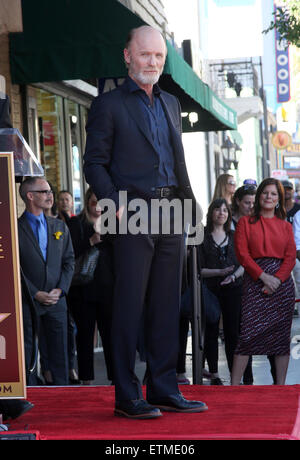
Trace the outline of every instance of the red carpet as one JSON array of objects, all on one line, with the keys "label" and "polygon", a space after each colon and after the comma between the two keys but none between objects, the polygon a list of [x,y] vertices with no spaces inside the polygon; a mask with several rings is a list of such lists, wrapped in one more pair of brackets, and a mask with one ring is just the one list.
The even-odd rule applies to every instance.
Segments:
[{"label": "red carpet", "polygon": [[271,386],[230,387],[196,386],[182,387],[183,395],[190,399],[199,399],[205,401],[209,408],[208,412],[197,414],[184,414],[164,413],[163,417],[155,420],[134,421],[113,416],[114,398],[114,387],[65,387],[29,388],[27,398],[36,405],[32,410],[12,423],[9,431],[22,431],[37,432],[41,440],[73,440],[77,439],[86,440],[186,440],[259,439],[272,440],[279,439],[300,440],[300,385],[279,387]]}]

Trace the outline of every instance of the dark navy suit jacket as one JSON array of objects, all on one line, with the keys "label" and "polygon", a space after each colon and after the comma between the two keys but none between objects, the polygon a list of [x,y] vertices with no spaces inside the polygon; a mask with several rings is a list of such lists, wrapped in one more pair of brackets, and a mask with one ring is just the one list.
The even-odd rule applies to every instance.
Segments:
[{"label": "dark navy suit jacket", "polygon": [[[136,95],[129,90],[127,78],[123,85],[113,91],[97,96],[92,104],[87,125],[87,136],[86,149],[84,157],[84,170],[87,182],[91,185],[98,199],[111,198],[116,204],[118,210],[118,191],[126,191],[134,196],[147,199],[155,197],[154,193],[158,180],[158,169],[159,157],[154,145],[152,137]],[[192,191],[186,167],[181,136],[181,112],[180,105],[176,97],[166,92],[161,90],[160,98],[166,115],[170,130],[175,161],[175,171],[179,185],[178,194],[181,199],[187,198],[191,199],[196,207],[196,201]]]}]

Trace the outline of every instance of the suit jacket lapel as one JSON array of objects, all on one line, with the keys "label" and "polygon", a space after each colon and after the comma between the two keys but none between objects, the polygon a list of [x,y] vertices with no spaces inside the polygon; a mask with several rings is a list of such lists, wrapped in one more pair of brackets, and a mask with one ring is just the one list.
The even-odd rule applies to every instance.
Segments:
[{"label": "suit jacket lapel", "polygon": [[49,217],[46,217],[48,232],[48,236],[47,255],[47,260],[48,262],[49,254],[52,254],[52,250],[55,238],[54,239],[55,227],[55,222],[57,221],[47,218]]},{"label": "suit jacket lapel", "polygon": [[141,108],[141,106],[139,102],[136,97],[132,97],[132,93],[124,93],[124,101],[130,115],[135,121],[138,127],[143,134],[150,143],[156,151],[153,141],[149,126],[145,119],[144,114]]},{"label": "suit jacket lapel", "polygon": [[168,106],[168,105],[163,94],[161,93],[159,97],[167,119],[168,123],[172,136],[176,138],[176,142],[178,143],[178,139],[180,139],[180,134],[177,127],[176,126],[176,121],[173,113]]},{"label": "suit jacket lapel", "polygon": [[184,155],[179,127],[176,127],[176,124],[178,124],[178,122],[174,117],[174,113],[170,109],[167,103],[163,94],[162,92],[160,95],[160,100],[166,116],[170,131],[175,157],[177,157],[178,161],[182,161],[182,157],[184,157]]},{"label": "suit jacket lapel", "polygon": [[24,214],[20,217],[19,221],[21,226],[23,230],[27,235],[31,241],[33,245],[33,246],[39,254],[43,260],[44,262],[44,259],[38,242],[37,239],[34,234],[30,225],[25,216],[25,214]]}]

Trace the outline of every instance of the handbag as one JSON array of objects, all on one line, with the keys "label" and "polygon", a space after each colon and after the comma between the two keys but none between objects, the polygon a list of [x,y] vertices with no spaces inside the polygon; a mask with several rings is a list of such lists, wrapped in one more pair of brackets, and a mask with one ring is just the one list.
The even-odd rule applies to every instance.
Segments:
[{"label": "handbag", "polygon": [[218,322],[220,320],[221,312],[221,307],[218,299],[214,293],[210,290],[204,282],[202,284],[202,296],[204,307],[205,316],[206,322],[210,324],[214,324]]},{"label": "handbag", "polygon": [[79,286],[86,285],[92,281],[94,277],[95,270],[97,265],[100,251],[94,246],[87,251],[76,259],[75,260],[75,264],[74,273],[72,281],[72,285]]},{"label": "handbag", "polygon": [[[221,307],[218,299],[214,293],[209,289],[205,283],[201,283],[202,300],[204,308],[203,308],[206,323],[213,324],[219,322],[221,315]],[[191,289],[189,286],[184,292],[181,297],[181,304],[180,311],[181,317],[192,319],[192,294]]]}]

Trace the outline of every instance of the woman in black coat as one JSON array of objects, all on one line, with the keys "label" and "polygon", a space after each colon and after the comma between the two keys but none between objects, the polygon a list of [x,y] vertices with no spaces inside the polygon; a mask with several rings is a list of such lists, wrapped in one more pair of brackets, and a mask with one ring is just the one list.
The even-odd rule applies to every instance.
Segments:
[{"label": "woman in black coat", "polygon": [[85,285],[72,285],[68,295],[68,303],[71,309],[77,330],[76,337],[78,368],[79,379],[85,384],[90,384],[94,377],[94,344],[95,328],[96,324],[101,337],[107,371],[108,380],[113,380],[112,364],[111,357],[111,324],[112,308],[113,286],[114,282],[111,245],[107,240],[103,241],[95,227],[100,218],[101,214],[97,207],[97,198],[90,187],[86,193],[84,208],[82,212],[77,216],[71,218],[68,224],[72,239],[76,259],[88,251],[91,247],[95,246],[99,251],[99,256],[94,275],[94,279],[89,283]]},{"label": "woman in black coat", "polygon": [[[220,198],[213,201],[209,207],[207,217],[207,224],[203,243],[199,246],[199,256],[201,276],[208,289],[217,297],[220,305],[223,319],[225,346],[225,351],[229,370],[231,373],[234,353],[239,334],[241,306],[242,280],[244,269],[240,265],[235,254],[233,233],[230,229],[231,221],[231,212],[230,207],[225,199]],[[219,323],[218,321],[214,324],[206,324],[205,345],[205,356],[209,366],[209,370],[212,376],[211,384],[216,385],[223,385],[218,373],[218,345]],[[248,376],[244,375],[244,383]]]}]

